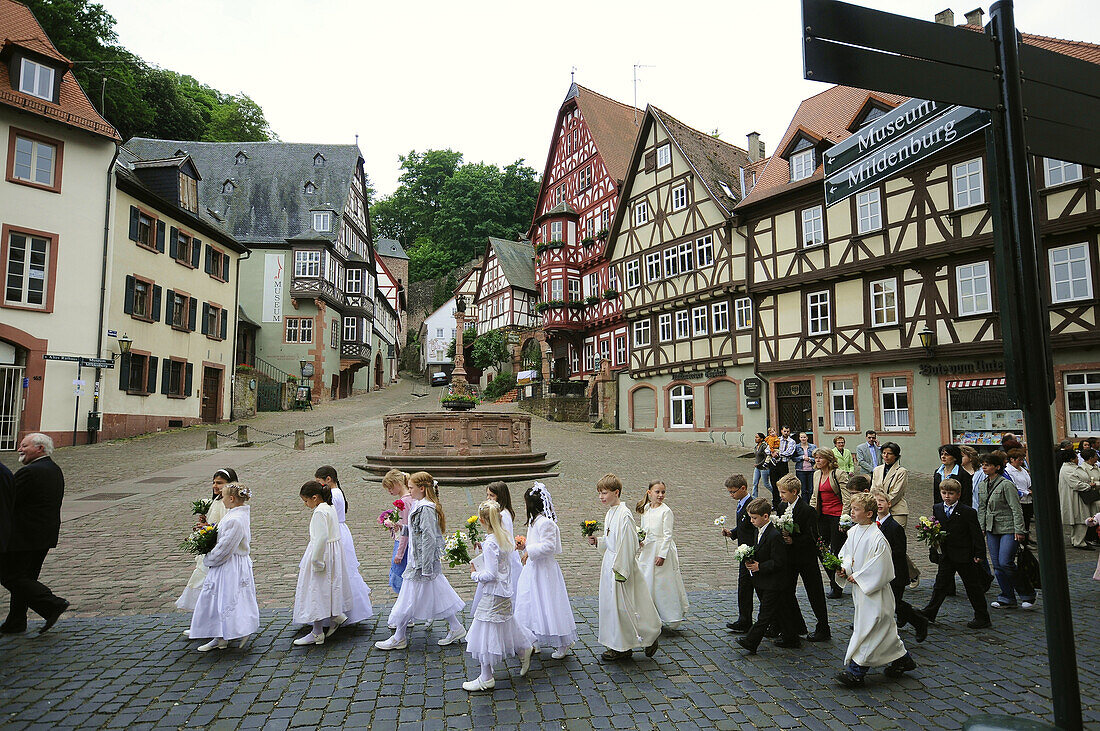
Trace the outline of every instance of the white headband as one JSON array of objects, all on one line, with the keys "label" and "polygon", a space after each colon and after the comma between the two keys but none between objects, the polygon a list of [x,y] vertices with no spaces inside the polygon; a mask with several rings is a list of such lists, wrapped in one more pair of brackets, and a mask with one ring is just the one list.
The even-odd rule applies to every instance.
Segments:
[{"label": "white headband", "polygon": [[544,484],[540,482],[535,482],[532,488],[532,493],[539,496],[543,504],[543,513],[551,520],[556,522],[556,514],[553,505],[550,493]]}]

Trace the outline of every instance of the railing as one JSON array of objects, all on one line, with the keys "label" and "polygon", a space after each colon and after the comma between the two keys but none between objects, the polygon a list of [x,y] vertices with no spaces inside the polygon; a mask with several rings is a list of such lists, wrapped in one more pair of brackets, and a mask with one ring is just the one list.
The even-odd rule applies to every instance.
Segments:
[{"label": "railing", "polygon": [[345,294],[345,305],[348,307],[358,309],[367,313],[370,319],[373,319],[374,313],[374,302],[372,298],[361,294]]},{"label": "railing", "polygon": [[319,278],[294,277],[292,280],[291,291],[291,296],[298,296],[302,294],[308,294],[316,296],[326,297],[335,304],[339,305],[343,305],[343,293],[339,290],[331,283],[326,280]]},{"label": "railing", "polygon": [[242,357],[240,365],[246,365],[252,368],[258,373],[263,376],[279,383],[284,383],[289,379],[289,374],[252,353],[248,353]]},{"label": "railing", "polygon": [[370,360],[372,348],[370,344],[366,344],[351,342],[343,342],[341,345],[341,357],[350,358],[361,358],[366,360]]}]

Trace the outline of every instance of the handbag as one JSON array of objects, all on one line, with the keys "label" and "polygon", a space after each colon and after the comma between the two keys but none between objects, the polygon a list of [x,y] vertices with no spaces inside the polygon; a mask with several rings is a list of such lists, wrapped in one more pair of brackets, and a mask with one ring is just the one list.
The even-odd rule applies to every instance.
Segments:
[{"label": "handbag", "polygon": [[1100,501],[1100,488],[1094,487],[1089,487],[1088,489],[1078,492],[1079,497],[1088,505],[1090,505],[1095,502]]},{"label": "handbag", "polygon": [[1041,576],[1038,562],[1030,548],[1026,543],[1021,547],[1017,557],[1017,570],[1024,580],[1019,588],[1022,593],[1026,590],[1027,585],[1030,585],[1032,591],[1026,593],[1034,593],[1034,589],[1041,589]]}]

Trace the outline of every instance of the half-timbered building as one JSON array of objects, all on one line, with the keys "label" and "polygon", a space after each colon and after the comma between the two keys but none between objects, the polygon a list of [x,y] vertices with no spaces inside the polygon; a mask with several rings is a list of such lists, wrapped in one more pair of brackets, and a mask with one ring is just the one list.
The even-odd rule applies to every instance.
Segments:
[{"label": "half-timbered building", "polygon": [[586,377],[593,373],[597,356],[617,371],[627,366],[628,341],[620,296],[621,286],[606,256],[607,238],[642,112],[573,83],[558,111],[530,234],[537,256],[535,276],[541,300],[541,323],[552,358],[554,378]]},{"label": "half-timbered building", "polygon": [[481,334],[498,329],[507,332],[529,329],[537,325],[535,276],[534,267],[534,249],[529,241],[510,241],[489,237],[481,267],[478,273],[474,301],[476,308],[477,331]]},{"label": "half-timbered building", "polygon": [[752,322],[746,311],[746,244],[741,230],[733,225],[733,207],[743,196],[746,173],[759,153],[759,140],[754,136],[755,155],[686,125],[652,105],[645,112],[611,229],[608,257],[621,279],[623,305],[630,332],[629,376],[619,380],[620,425],[636,432],[654,432],[672,437],[699,439],[702,431],[715,433],[710,438],[733,445],[752,445],[742,434],[759,430],[765,418],[761,410],[751,409],[744,395],[745,381],[753,377]]},{"label": "half-timbered building", "polygon": [[[983,135],[973,135],[905,171],[830,208],[825,208],[821,153],[905,98],[838,86],[803,101],[753,190],[737,207],[751,251],[747,286],[752,300],[759,375],[765,380],[770,423],[811,431],[819,445],[845,434],[851,442],[869,428],[930,460],[938,443],[998,445],[1003,433],[1022,431],[1022,417],[1006,394],[990,207],[991,189]],[[1056,428],[1062,437],[1100,432],[1100,360],[1094,354],[1100,339],[1098,263],[1100,186],[1096,169],[1067,162],[1033,159],[1044,266],[1040,274],[1049,295],[1051,335],[1057,379]],[[1100,63],[1100,46],[1025,35],[1025,42]]]}]

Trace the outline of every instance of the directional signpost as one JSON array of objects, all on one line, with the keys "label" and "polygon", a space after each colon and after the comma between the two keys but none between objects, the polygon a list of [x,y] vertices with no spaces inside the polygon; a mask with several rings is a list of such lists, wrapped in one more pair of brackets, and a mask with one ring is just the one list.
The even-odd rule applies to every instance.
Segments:
[{"label": "directional signpost", "polygon": [[[80,396],[84,393],[82,387],[86,384],[81,377],[83,367],[114,369],[114,359],[66,355],[58,355],[44,354],[42,359],[47,360],[77,363],[77,376],[73,383],[76,402],[75,407],[72,440],[73,445],[76,446],[80,406]],[[95,387],[97,396],[99,385],[97,380]]]},{"label": "directional signpost", "polygon": [[[1023,411],[1032,474],[1054,718],[1058,727],[1072,731],[1083,729],[1079,687],[1054,458],[1054,437],[1050,415],[1054,389],[1049,338],[1050,320],[1040,277],[1047,267],[1038,240],[1029,154],[1100,167],[1100,65],[1023,44],[1016,29],[1012,0],[1002,0],[991,5],[991,21],[984,34],[860,7],[835,0],[803,0],[804,78],[914,97],[913,120],[903,114],[903,125],[875,122],[833,153],[835,169],[827,172],[827,198],[854,194],[866,178],[910,162],[901,158],[904,138],[938,130],[945,143],[950,113],[954,129],[976,131],[984,126],[978,108],[989,112],[990,133],[986,137],[993,220],[995,256],[1008,390]],[[940,105],[961,105],[956,112],[936,113]]]}]

